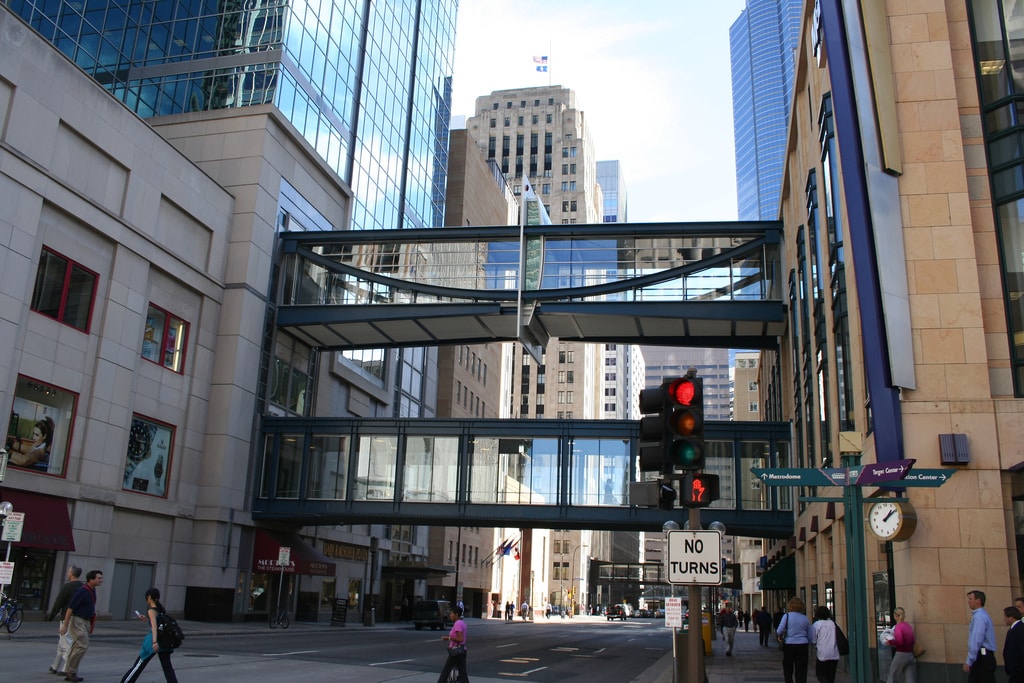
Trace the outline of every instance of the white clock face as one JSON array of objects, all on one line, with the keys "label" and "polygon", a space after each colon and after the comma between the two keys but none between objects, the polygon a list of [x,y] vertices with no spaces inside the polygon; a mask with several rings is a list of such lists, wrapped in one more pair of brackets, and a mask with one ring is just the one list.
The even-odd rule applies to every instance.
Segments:
[{"label": "white clock face", "polygon": [[870,509],[868,522],[871,530],[875,535],[883,539],[890,539],[896,536],[902,526],[903,518],[900,508],[896,503],[888,502],[880,502],[874,504]]}]

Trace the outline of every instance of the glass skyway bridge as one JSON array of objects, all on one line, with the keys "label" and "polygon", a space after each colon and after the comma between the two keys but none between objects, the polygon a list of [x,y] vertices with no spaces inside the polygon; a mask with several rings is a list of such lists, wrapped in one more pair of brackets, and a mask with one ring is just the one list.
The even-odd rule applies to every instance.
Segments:
[{"label": "glass skyway bridge", "polygon": [[516,226],[373,231],[287,232],[279,234],[284,257],[276,324],[317,349],[346,349],[521,341],[534,351],[553,337],[566,341],[729,348],[776,348],[785,324],[781,295],[780,222],[730,222]]},{"label": "glass skyway bridge", "polygon": [[[638,481],[637,421],[433,419],[389,419],[267,418],[263,425],[264,455],[252,515],[255,520],[310,524],[411,523],[428,525],[658,531],[669,518],[682,524],[687,513],[647,507],[647,501],[630,500],[630,483]],[[751,468],[792,467],[790,424],[770,422],[709,422],[706,426],[707,470],[721,476],[722,499],[701,512],[704,526],[715,520],[725,523],[730,534],[758,537],[789,537],[793,532],[793,490],[765,486],[750,472]]]}]

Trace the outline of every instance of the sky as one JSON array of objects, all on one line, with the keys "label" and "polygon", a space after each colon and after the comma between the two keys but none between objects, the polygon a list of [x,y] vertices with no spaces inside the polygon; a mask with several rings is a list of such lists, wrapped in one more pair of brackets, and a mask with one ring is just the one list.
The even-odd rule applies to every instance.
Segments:
[{"label": "sky", "polygon": [[[577,103],[588,124],[598,160],[619,160],[627,185],[629,222],[736,221],[735,157],[733,141],[729,30],[746,5],[740,0],[459,0],[453,84],[452,115],[472,116],[476,98],[498,90],[557,84],[575,90]],[[549,73],[536,73],[533,56],[548,55]]]}]

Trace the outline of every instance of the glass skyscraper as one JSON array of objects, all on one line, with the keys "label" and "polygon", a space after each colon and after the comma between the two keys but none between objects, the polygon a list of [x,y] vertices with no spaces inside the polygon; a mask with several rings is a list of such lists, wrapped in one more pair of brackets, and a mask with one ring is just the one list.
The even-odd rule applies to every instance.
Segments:
[{"label": "glass skyscraper", "polygon": [[739,220],[776,220],[778,215],[789,106],[793,88],[794,54],[799,38],[801,0],[747,0],[746,8],[730,29],[730,38],[738,215]]},{"label": "glass skyscraper", "polygon": [[452,64],[457,0],[401,0],[373,3],[362,0],[273,0],[206,2],[199,0],[55,0],[7,0],[7,6],[142,118],[259,105],[275,105],[354,192],[353,229],[442,227]]}]

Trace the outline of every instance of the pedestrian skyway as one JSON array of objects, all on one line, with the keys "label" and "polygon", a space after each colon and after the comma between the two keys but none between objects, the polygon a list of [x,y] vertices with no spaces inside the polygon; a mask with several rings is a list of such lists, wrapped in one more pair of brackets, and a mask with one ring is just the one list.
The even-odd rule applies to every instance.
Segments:
[{"label": "pedestrian skyway", "polygon": [[[660,531],[670,518],[682,526],[687,511],[650,508],[646,500],[630,500],[631,482],[637,482],[637,421],[523,420],[265,418],[264,424],[265,454],[252,518],[306,524],[413,523],[431,525]],[[702,522],[722,521],[731,535],[790,537],[793,526],[793,494],[790,488],[763,486],[750,469],[792,466],[789,423],[768,422],[709,422],[706,426],[707,471],[721,475],[722,499],[702,511]]]},{"label": "pedestrian skyway", "polygon": [[520,341],[536,349],[553,337],[565,341],[752,349],[775,348],[785,323],[781,294],[779,245],[781,222],[732,222],[518,226],[371,231],[285,232],[279,236],[285,258],[276,324],[317,349],[349,349]]}]

